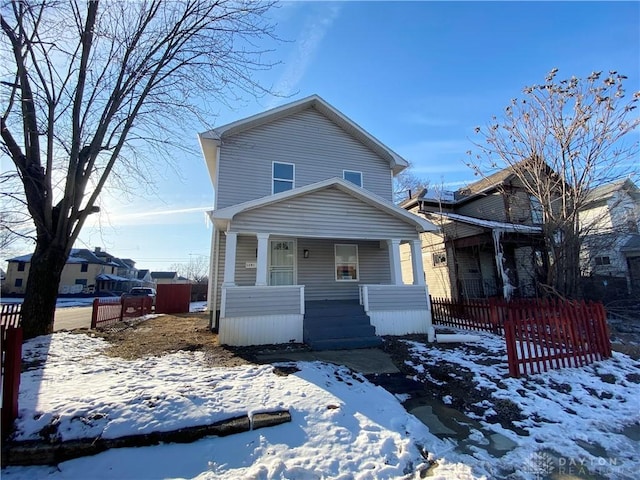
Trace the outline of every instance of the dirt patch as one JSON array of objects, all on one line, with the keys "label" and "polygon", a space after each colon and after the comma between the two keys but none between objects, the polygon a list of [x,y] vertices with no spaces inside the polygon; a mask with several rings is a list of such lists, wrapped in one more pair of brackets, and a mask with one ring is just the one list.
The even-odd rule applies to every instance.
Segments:
[{"label": "dirt patch", "polygon": [[247,364],[252,362],[246,356],[240,355],[238,349],[232,349],[219,344],[217,335],[211,332],[208,326],[208,315],[195,313],[176,315],[165,315],[150,319],[136,322],[119,323],[107,329],[97,331],[95,334],[105,339],[110,345],[105,352],[109,356],[119,357],[129,360],[154,356],[158,356],[178,351],[201,351],[205,353],[208,360],[212,365],[223,367],[229,367]]},{"label": "dirt patch", "polygon": [[300,344],[265,345],[242,347],[233,347],[219,344],[217,335],[209,330],[209,318],[207,313],[191,313],[176,315],[163,315],[152,319],[121,322],[105,329],[96,331],[96,335],[106,340],[111,345],[106,349],[105,354],[130,360],[167,354],[179,351],[202,351],[210,365],[220,367],[232,367],[241,365],[262,363],[257,360],[257,355],[287,351],[299,351],[308,350],[307,346]]}]

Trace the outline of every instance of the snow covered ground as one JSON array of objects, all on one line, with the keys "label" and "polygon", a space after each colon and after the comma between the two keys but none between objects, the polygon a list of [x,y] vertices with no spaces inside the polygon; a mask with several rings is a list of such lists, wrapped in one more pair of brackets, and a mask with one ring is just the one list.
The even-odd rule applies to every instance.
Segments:
[{"label": "snow covered ground", "polygon": [[[635,478],[640,466],[638,442],[619,432],[640,422],[640,364],[620,354],[584,369],[568,369],[522,379],[505,378],[505,366],[484,361],[503,354],[498,339],[483,334],[487,354],[461,348],[438,349],[412,341],[410,362],[418,377],[431,362],[452,363],[472,372],[481,387],[493,389],[493,397],[487,401],[486,415],[477,418],[487,429],[501,433],[512,440],[516,447],[501,457],[493,457],[481,448],[465,454],[457,451],[455,442],[438,438],[404,409],[395,396],[345,368],[317,362],[297,362],[298,371],[286,376],[276,375],[272,365],[253,365],[230,368],[214,368],[202,352],[180,352],[131,362],[108,357],[102,352],[108,345],[104,340],[80,334],[59,333],[31,340],[24,345],[24,361],[29,367],[22,377],[17,439],[56,438],[63,440],[102,437],[106,438],[206,424],[240,415],[288,408],[292,416],[291,423],[219,438],[211,437],[189,444],[166,444],[152,447],[115,449],[90,457],[67,461],[55,467],[8,467],[1,472],[4,479],[81,479],[94,478],[151,479],[170,478],[227,479],[247,478],[346,479],[415,478],[435,460],[429,479],[503,478],[540,480],[561,467],[576,478]],[[496,399],[510,399],[527,414],[520,426],[530,432],[525,437],[486,421]],[[579,468],[595,471],[596,477],[580,476]],[[481,443],[483,433],[478,430],[472,433]]]},{"label": "snow covered ground", "polygon": [[[56,308],[83,307],[87,306],[91,306],[94,299],[94,297],[59,297],[56,302]],[[23,297],[4,297],[1,299],[1,303],[23,303],[24,299]]]}]

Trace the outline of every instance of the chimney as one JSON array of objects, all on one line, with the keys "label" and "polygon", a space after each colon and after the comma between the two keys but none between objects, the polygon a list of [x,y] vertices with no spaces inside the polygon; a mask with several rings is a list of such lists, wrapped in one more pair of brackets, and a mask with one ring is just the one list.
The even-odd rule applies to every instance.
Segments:
[{"label": "chimney", "polygon": [[100,253],[101,251],[101,247],[95,247],[94,253]]}]

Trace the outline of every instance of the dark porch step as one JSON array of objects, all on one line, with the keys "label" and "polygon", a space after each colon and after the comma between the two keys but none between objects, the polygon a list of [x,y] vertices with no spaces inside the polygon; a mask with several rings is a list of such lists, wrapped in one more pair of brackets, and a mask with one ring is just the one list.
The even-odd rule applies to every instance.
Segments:
[{"label": "dark porch step", "polygon": [[359,337],[357,338],[343,338],[335,339],[313,340],[307,341],[307,344],[314,350],[332,350],[353,349],[379,347],[382,343],[382,339],[378,337]]},{"label": "dark porch step", "polygon": [[370,317],[363,313],[359,312],[352,315],[341,317],[319,317],[312,317],[304,316],[304,326],[312,328],[321,327],[336,327],[348,325],[361,326],[366,325],[370,325]]},{"label": "dark porch step", "polygon": [[314,339],[313,340],[346,338],[365,337],[375,336],[375,327],[371,325],[367,322],[367,324],[356,325],[352,324],[342,325],[322,325],[306,326],[303,328],[304,338]]}]

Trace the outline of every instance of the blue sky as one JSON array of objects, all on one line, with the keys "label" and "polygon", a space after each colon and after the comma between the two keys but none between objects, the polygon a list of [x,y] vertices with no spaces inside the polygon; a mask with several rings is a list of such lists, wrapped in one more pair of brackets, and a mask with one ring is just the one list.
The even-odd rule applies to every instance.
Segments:
[{"label": "blue sky", "polygon": [[[269,58],[282,62],[259,79],[290,98],[263,98],[258,101],[248,98],[242,104],[218,107],[219,117],[211,119],[211,125],[195,126],[190,145],[198,152],[196,133],[314,93],[322,97],[413,164],[415,174],[435,184],[447,184],[453,189],[475,178],[464,162],[467,150],[472,149],[473,128],[488,123],[493,115],[499,115],[511,98],[520,96],[523,86],[541,82],[551,68],[559,68],[559,77],[584,76],[596,70],[615,70],[628,76],[627,93],[640,90],[640,2],[289,2],[272,12],[277,34],[290,42],[265,45],[276,49]],[[187,262],[192,255],[209,255],[210,235],[202,210],[212,205],[213,191],[200,153],[175,158],[182,180],[170,169],[160,167],[155,194],[143,194],[136,198],[102,198],[103,212],[98,219],[102,227],[89,226],[82,235],[77,247],[101,246],[117,256],[134,258],[139,268],[164,269],[177,262]]]}]

